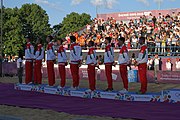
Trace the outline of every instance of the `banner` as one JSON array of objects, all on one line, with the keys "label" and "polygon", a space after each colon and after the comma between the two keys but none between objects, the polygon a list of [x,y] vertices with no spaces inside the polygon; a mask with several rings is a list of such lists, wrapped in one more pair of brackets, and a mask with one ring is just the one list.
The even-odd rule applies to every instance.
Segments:
[{"label": "banner", "polygon": [[176,9],[160,10],[148,10],[144,11],[128,12],[121,12],[113,13],[101,14],[97,14],[97,18],[100,19],[102,19],[107,20],[107,19],[112,17],[117,21],[128,21],[132,19],[139,19],[140,17],[141,16],[146,15],[144,16],[149,16],[150,13],[154,16],[158,17],[159,13],[161,13],[163,15],[169,14],[170,16],[172,13],[173,12],[178,13],[180,10],[180,8],[178,8]]},{"label": "banner", "polygon": [[176,71],[171,72],[173,71],[159,71],[158,74],[158,81],[166,83],[180,83],[180,72]]}]

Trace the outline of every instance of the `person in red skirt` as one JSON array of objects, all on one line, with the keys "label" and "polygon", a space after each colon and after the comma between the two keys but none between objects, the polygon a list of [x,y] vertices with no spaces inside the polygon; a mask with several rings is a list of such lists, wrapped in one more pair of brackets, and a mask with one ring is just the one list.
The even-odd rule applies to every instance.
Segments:
[{"label": "person in red skirt", "polygon": [[60,77],[61,79],[60,86],[57,87],[59,88],[64,88],[66,83],[66,71],[65,67],[67,64],[67,59],[66,50],[63,46],[63,40],[61,39],[62,40],[58,40],[57,43],[59,45],[58,52],[58,65]]},{"label": "person in red skirt", "polygon": [[55,77],[54,66],[54,62],[56,58],[54,45],[52,41],[53,39],[53,38],[50,34],[46,39],[48,43],[47,48],[47,65],[48,79],[48,85],[50,86],[54,86],[55,82]]},{"label": "person in red skirt", "polygon": [[87,70],[88,72],[89,86],[89,91],[93,91],[97,88],[95,87],[96,85],[96,79],[95,72],[96,74],[95,67],[98,67],[96,57],[96,52],[94,46],[94,42],[93,41],[89,41],[88,45],[89,47],[89,49],[87,57],[86,63],[88,66]]},{"label": "person in red skirt", "polygon": [[141,87],[139,91],[137,92],[140,94],[145,94],[147,90],[147,69],[148,53],[148,49],[146,44],[145,46],[145,37],[140,37],[139,40],[139,44],[141,45],[139,55],[138,53],[138,58],[136,60],[136,64],[134,64],[138,66],[138,68],[139,78],[141,83]]},{"label": "person in red skirt", "polygon": [[26,42],[27,42],[25,50],[25,61],[26,59],[25,66],[25,83],[28,84],[32,83],[33,81],[32,82],[33,71],[33,67],[34,53],[34,47],[31,43],[31,40],[29,36],[26,36]]},{"label": "person in red skirt", "polygon": [[35,54],[35,60],[34,64],[35,62],[34,69],[34,83],[37,84],[41,84],[42,82],[42,74],[41,69],[42,65],[42,61],[44,58],[44,49],[41,43],[41,39],[39,37],[37,41],[37,46]]},{"label": "person in red skirt", "polygon": [[120,37],[119,39],[118,37],[118,43],[120,47],[119,58],[118,57],[119,69],[120,73],[123,83],[124,89],[123,89],[119,92],[127,93],[128,91],[128,79],[127,64],[128,66],[130,59],[129,61],[128,51],[126,45],[124,44],[125,40],[125,39],[124,37]]},{"label": "person in red skirt", "polygon": [[77,90],[79,87],[79,67],[81,66],[82,60],[82,49],[80,45],[76,43],[76,37],[74,36],[70,36],[71,43],[70,50],[70,68],[72,76],[73,82],[73,86],[72,84],[71,90]]}]

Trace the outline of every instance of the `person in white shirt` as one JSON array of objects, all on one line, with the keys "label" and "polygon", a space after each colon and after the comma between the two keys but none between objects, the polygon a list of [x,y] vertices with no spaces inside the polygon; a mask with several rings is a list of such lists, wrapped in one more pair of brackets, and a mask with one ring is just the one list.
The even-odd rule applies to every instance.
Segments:
[{"label": "person in white shirt", "polygon": [[21,52],[20,51],[18,56],[17,63],[17,73],[20,85],[21,84],[22,84],[23,68],[23,56]]},{"label": "person in white shirt", "polygon": [[127,65],[129,65],[130,60],[128,55],[128,51],[127,48],[124,43],[125,42],[125,38],[124,37],[120,37],[119,39],[118,37],[118,43],[120,47],[119,58],[118,56],[119,69],[120,73],[123,83],[124,89],[119,92],[127,93],[128,91],[128,78]]},{"label": "person in white shirt", "polygon": [[73,82],[73,84],[71,88],[73,90],[77,90],[79,86],[79,67],[81,66],[82,62],[82,49],[80,45],[74,42],[76,42],[76,37],[74,36],[70,36],[71,41],[70,52],[70,68],[72,76]]},{"label": "person in white shirt", "polygon": [[33,71],[33,67],[34,53],[34,47],[31,43],[30,41],[31,41],[30,37],[28,36],[26,36],[26,43],[27,41],[25,52],[25,61],[26,59],[25,68],[25,83],[28,84],[34,82],[32,81]]},{"label": "person in white shirt", "polygon": [[172,71],[172,65],[171,60],[172,59],[168,58],[166,64],[166,70],[168,71]]},{"label": "person in white shirt", "polygon": [[105,40],[106,46],[105,50],[104,57],[105,70],[108,84],[108,88],[104,91],[112,91],[113,89],[112,73],[112,66],[115,65],[114,58],[114,50],[110,43],[111,43],[111,37],[106,37]]},{"label": "person in white shirt", "polygon": [[175,61],[176,66],[176,70],[179,71],[180,71],[180,58],[176,58],[176,63]]},{"label": "person in white shirt", "polygon": [[94,42],[93,41],[89,41],[88,45],[89,47],[89,49],[87,57],[86,63],[88,66],[87,70],[88,72],[89,85],[89,89],[90,91],[94,91],[96,88],[96,78],[95,73],[96,75],[95,67],[98,67],[96,57],[96,52],[94,46]]},{"label": "person in white shirt", "polygon": [[137,47],[137,44],[138,40],[136,36],[134,34],[131,40],[133,42],[131,44],[134,49],[138,48]]},{"label": "person in white shirt", "polygon": [[154,58],[154,62],[153,60],[154,64],[154,78],[156,83],[158,83],[157,78],[157,73],[159,70],[159,58],[157,53]]},{"label": "person in white shirt", "polygon": [[59,88],[64,88],[66,83],[66,71],[65,67],[67,64],[67,59],[66,50],[63,46],[63,40],[61,39],[62,40],[58,40],[57,42],[59,46],[58,53],[58,62],[59,72],[61,80]]},{"label": "person in white shirt", "polygon": [[153,70],[152,63],[153,65],[153,60],[154,59],[148,58],[148,60],[147,64],[148,70]]},{"label": "person in white shirt", "polygon": [[145,37],[140,37],[139,40],[139,42],[141,46],[140,51],[138,55],[138,59],[137,57],[136,62],[137,60],[136,65],[138,65],[139,78],[141,82],[141,88],[138,93],[141,94],[145,94],[147,90],[147,69],[148,53],[148,49],[146,44],[145,46]]},{"label": "person in white shirt", "polygon": [[47,63],[48,77],[48,82],[49,86],[54,86],[55,82],[55,77],[54,66],[54,62],[56,58],[54,45],[52,41],[53,39],[53,38],[50,34],[48,37],[47,35],[46,41],[48,42],[47,49]]},{"label": "person in white shirt", "polygon": [[42,82],[42,74],[41,70],[42,66],[42,61],[44,58],[44,49],[41,43],[41,39],[39,37],[36,42],[37,42],[37,48],[35,52],[35,60],[34,64],[35,62],[34,69],[34,83],[37,84],[41,84]]}]

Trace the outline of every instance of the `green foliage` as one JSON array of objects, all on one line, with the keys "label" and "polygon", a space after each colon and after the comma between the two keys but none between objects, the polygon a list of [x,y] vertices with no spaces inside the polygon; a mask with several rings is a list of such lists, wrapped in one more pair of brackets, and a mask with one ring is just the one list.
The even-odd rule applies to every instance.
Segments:
[{"label": "green foliage", "polygon": [[16,8],[18,7],[12,8],[3,8],[3,50],[4,54],[11,55],[9,56],[18,55],[18,51],[20,50],[24,51],[24,47],[26,42],[24,37],[28,35],[30,36],[33,42],[31,43],[35,43],[36,40],[39,36],[42,40],[43,44],[46,44],[45,37],[50,34],[54,33],[57,39],[62,38],[63,38],[68,34],[71,32],[74,32],[79,30],[91,22],[91,16],[85,13],[80,14],[73,12],[69,14],[63,19],[62,23],[60,23],[50,28],[50,24],[48,24],[49,20],[49,18],[45,10],[42,9],[39,5],[35,4],[25,4],[20,8]]},{"label": "green foliage", "polygon": [[23,50],[26,40],[25,42],[24,36],[29,35],[32,39],[34,44],[38,36],[39,37],[43,40],[44,44],[45,42],[45,38],[48,34],[52,33],[52,28],[51,30],[49,23],[48,25],[49,18],[45,10],[42,9],[39,5],[33,4],[24,4],[19,10],[17,7],[12,9],[10,8],[4,8],[3,13],[3,40],[4,54],[11,55],[17,55],[19,50]]},{"label": "green foliage", "polygon": [[79,30],[89,23],[91,22],[91,16],[88,14],[84,13],[80,14],[73,12],[69,14],[65,17],[64,18],[61,25],[62,25],[60,31],[60,37],[64,38],[62,37],[64,37],[71,32],[74,32]]}]

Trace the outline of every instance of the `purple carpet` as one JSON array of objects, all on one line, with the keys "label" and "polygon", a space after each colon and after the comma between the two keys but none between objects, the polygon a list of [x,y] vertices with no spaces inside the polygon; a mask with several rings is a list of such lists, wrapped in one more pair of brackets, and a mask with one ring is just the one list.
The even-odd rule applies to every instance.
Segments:
[{"label": "purple carpet", "polygon": [[99,99],[87,99],[75,97],[68,97],[56,95],[46,94],[37,92],[21,91],[14,90],[13,85],[14,84],[4,84],[0,83],[0,104],[5,105],[9,105],[23,107],[31,108],[48,109],[54,110],[60,112],[64,112],[72,114],[83,115],[104,116],[119,118],[145,119],[148,120],[179,120],[180,118],[180,104],[178,103],[174,104],[166,103],[162,103],[140,102],[135,102],[119,101],[115,100]]}]

